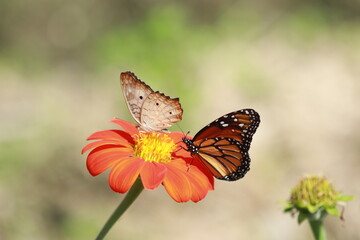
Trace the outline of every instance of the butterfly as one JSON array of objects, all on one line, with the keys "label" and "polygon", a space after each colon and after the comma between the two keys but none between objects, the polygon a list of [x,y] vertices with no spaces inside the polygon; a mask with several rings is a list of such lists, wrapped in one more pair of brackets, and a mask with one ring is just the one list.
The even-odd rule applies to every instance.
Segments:
[{"label": "butterfly", "polygon": [[135,121],[138,123],[140,130],[147,131],[163,131],[182,119],[182,115],[183,111],[178,98],[171,98],[157,91],[155,92],[146,84],[136,77],[134,73],[128,71],[120,73],[120,79],[123,92],[127,105]]},{"label": "butterfly", "polygon": [[258,127],[260,122],[260,116],[254,109],[243,109],[241,110],[235,111],[222,116],[209,124],[202,129],[191,139],[185,137],[182,139],[188,148],[184,150],[189,151],[194,159],[198,160],[204,164],[214,177],[221,180],[234,181],[243,177],[250,169],[250,159],[248,151],[249,151],[252,138]]}]

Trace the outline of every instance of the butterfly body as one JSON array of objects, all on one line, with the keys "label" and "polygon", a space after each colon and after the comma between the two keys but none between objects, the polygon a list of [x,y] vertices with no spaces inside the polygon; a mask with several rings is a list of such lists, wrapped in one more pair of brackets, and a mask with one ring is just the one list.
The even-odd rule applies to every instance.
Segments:
[{"label": "butterfly body", "polygon": [[121,84],[127,105],[135,121],[138,123],[140,130],[147,131],[163,131],[182,119],[182,109],[178,98],[171,98],[157,91],[153,91],[150,86],[143,82],[130,72],[123,72],[120,76]]},{"label": "butterfly body", "polygon": [[260,116],[254,109],[243,109],[238,111],[232,112],[222,116],[206,126],[197,133],[193,139],[183,138],[183,142],[187,145],[187,151],[191,152],[192,157],[198,160],[204,164],[216,178],[229,181],[234,181],[243,177],[250,169],[250,158],[248,153],[252,139],[252,137],[260,123]]}]

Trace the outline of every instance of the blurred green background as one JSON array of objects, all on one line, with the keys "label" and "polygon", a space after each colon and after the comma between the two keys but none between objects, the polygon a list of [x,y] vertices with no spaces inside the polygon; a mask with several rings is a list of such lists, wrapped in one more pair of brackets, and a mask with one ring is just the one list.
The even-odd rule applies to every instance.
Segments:
[{"label": "blurred green background", "polygon": [[[119,72],[130,70],[154,89],[161,91],[172,97],[179,97],[184,111],[183,120],[171,130],[194,133],[214,119],[226,113],[243,108],[254,108],[260,113],[262,122],[254,138],[251,150],[252,168],[244,179],[233,183],[216,181],[215,189],[202,202],[179,204],[174,202],[161,187],[154,191],[145,191],[109,233],[108,239],[277,239],[305,240],[313,238],[307,223],[298,226],[296,220],[284,214],[278,201],[287,199],[291,189],[304,174],[321,173],[333,181],[335,187],[346,194],[360,196],[360,113],[358,104],[360,99],[360,3],[356,0],[281,1],[275,0],[236,1],[232,0],[164,1],[127,0],[115,1],[79,0],[75,1],[13,0],[0,3],[0,239],[93,239],[108,217],[124,196],[111,191],[107,183],[107,173],[94,178],[86,171],[85,158],[80,153],[87,136],[95,131],[115,128],[107,120],[117,117],[132,121],[123,98],[119,82]],[[360,203],[356,199],[348,204],[344,223],[334,216],[326,219],[329,239],[360,239]]]}]

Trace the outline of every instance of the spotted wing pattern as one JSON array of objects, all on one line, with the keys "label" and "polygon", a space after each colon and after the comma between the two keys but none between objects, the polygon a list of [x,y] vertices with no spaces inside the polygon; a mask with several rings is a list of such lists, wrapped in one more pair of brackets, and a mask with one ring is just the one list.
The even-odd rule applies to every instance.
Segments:
[{"label": "spotted wing pattern", "polygon": [[120,76],[121,83],[125,99],[129,109],[134,119],[138,124],[140,129],[144,131],[161,131],[171,126],[182,119],[182,109],[178,98],[171,98],[157,91],[155,92],[146,84],[139,79],[132,72],[123,72]]},{"label": "spotted wing pattern", "polygon": [[155,92],[150,94],[144,103],[142,108],[141,115],[141,120],[143,125],[148,126],[153,129],[156,130],[166,129],[173,125],[176,122],[180,121],[182,117],[182,109],[179,102],[179,98],[172,99],[159,92]]},{"label": "spotted wing pattern", "polygon": [[123,72],[120,76],[121,84],[124,96],[128,107],[135,121],[140,125],[141,125],[141,109],[144,103],[147,98],[153,91],[149,86],[137,78],[133,73],[129,72]]},{"label": "spotted wing pattern", "polygon": [[191,139],[183,138],[183,140],[187,146],[193,157],[203,163],[215,177],[222,180],[233,181],[240,179],[250,170],[250,158],[248,153],[253,136],[260,122],[260,116],[254,109],[243,109],[222,116],[206,126],[197,133],[191,141]]}]

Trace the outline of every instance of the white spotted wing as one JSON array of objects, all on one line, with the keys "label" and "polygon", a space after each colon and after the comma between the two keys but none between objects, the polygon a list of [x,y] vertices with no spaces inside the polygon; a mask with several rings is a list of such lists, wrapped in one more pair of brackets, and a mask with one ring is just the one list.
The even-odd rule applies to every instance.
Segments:
[{"label": "white spotted wing", "polygon": [[132,72],[123,72],[120,76],[121,84],[126,102],[131,113],[134,119],[138,124],[140,129],[144,131],[163,131],[182,119],[182,109],[178,98],[171,98],[157,91],[155,92],[146,84],[139,79]]}]

